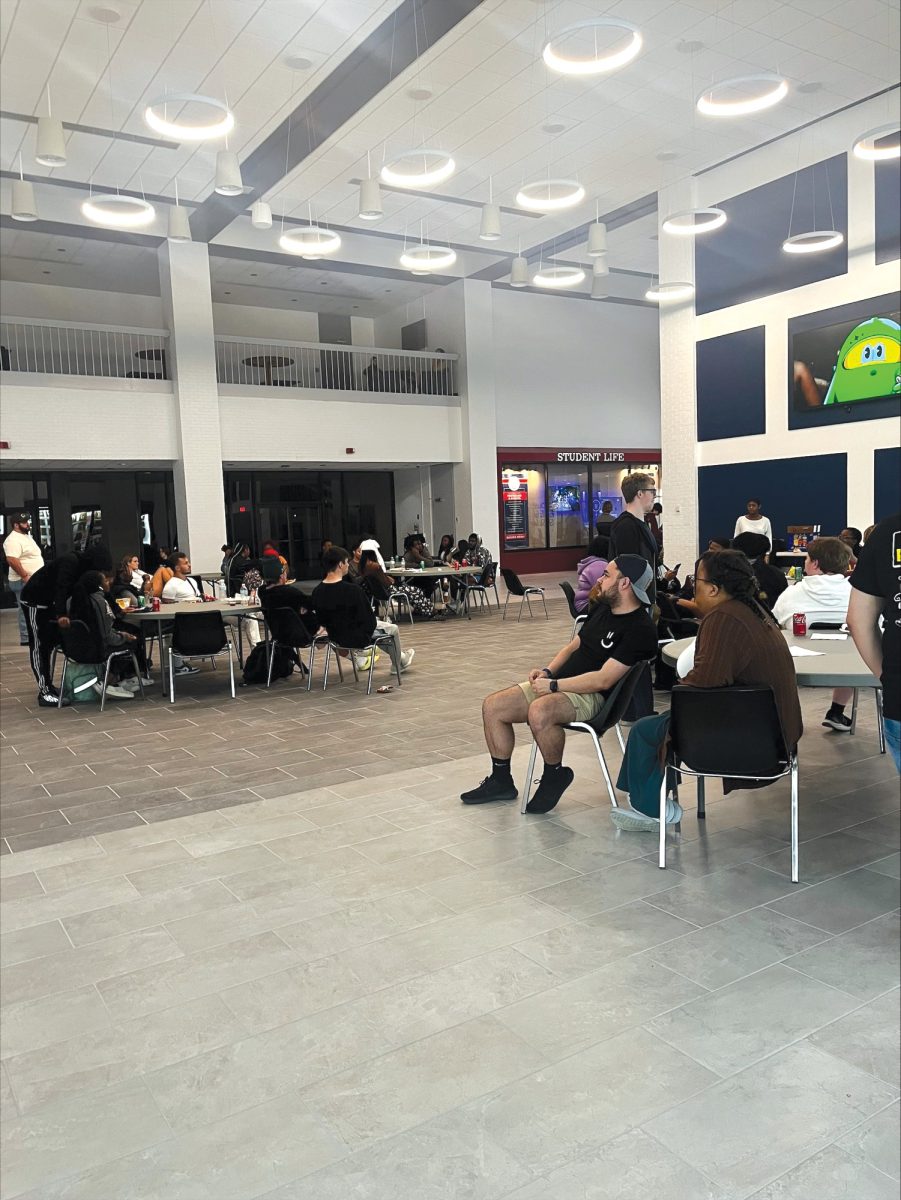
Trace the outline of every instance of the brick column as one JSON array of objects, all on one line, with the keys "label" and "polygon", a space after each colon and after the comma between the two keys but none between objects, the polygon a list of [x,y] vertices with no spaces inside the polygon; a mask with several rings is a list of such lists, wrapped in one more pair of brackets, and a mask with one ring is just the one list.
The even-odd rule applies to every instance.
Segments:
[{"label": "brick column", "polygon": [[497,560],[500,552],[497,489],[497,442],[492,297],[490,282],[468,279],[463,281],[465,353],[461,358],[461,398],[462,462],[454,466],[454,491],[456,514],[457,536],[465,538],[471,531],[476,531]]},{"label": "brick column", "polygon": [[225,511],[218,394],[208,250],[204,243],[176,243],[165,241],[158,251],[164,313],[170,334],[169,365],[175,393],[179,456],[174,465],[174,485],[179,548],[188,551],[195,571],[216,571],[221,561],[220,547],[226,540]]}]

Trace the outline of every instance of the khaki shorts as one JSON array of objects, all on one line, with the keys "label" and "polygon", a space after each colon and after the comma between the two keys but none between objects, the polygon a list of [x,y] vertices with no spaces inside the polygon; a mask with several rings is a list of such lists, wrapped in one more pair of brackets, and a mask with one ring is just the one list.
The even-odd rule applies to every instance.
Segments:
[{"label": "khaki shorts", "polygon": [[[556,694],[564,697],[571,702],[574,712],[573,720],[588,722],[599,713],[605,702],[606,696],[602,693],[578,694],[566,692],[559,692]],[[518,685],[523,692],[529,705],[539,699],[529,682],[523,682]]]}]

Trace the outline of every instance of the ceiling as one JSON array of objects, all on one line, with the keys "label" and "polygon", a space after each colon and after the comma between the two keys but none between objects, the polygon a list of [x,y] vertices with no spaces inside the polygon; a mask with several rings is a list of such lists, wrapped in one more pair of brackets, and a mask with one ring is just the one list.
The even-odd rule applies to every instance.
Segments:
[{"label": "ceiling", "polygon": [[[43,114],[48,83],[56,116],[108,132],[68,134],[68,165],[54,172],[33,163],[34,125],[0,118],[0,170],[13,171],[21,148],[26,172],[38,179],[38,203],[61,236],[46,237],[41,223],[2,233],[3,277],[41,280],[51,258],[76,286],[112,286],[112,276],[130,281],[122,290],[158,292],[155,269],[144,247],[88,241],[78,207],[87,187],[122,187],[173,200],[177,181],[181,198],[204,207],[212,191],[217,143],[152,146],[141,113],[148,102],[168,89],[226,96],[238,119],[229,144],[245,165],[245,185],[256,186],[256,162],[273,145],[277,130],[313,94],[323,97],[348,56],[371,54],[369,77],[384,69],[385,86],[376,86],[334,133],[318,143],[310,119],[297,117],[287,136],[287,166],[265,193],[277,218],[273,229],[262,234],[241,214],[213,236],[214,245],[244,257],[213,257],[214,290],[241,289],[241,302],[279,306],[316,301],[318,311],[358,311],[367,316],[419,297],[432,286],[400,271],[397,260],[405,239],[426,235],[455,244],[459,259],[450,276],[485,272],[502,281],[518,248],[552,259],[584,261],[584,240],[570,235],[596,215],[622,210],[658,188],[898,83],[899,24],[894,0],[597,0],[441,0],[466,12],[435,45],[427,44],[425,8],[436,0],[103,0],[3,0],[0,4],[0,108],[8,114]],[[595,82],[553,75],[539,59],[546,32],[600,13],[624,17],[641,27],[645,47],[633,63]],[[457,173],[431,195],[383,191],[385,217],[375,224],[358,220],[356,179],[366,175],[368,150],[377,168],[383,157],[424,142],[454,153]],[[752,118],[722,122],[697,116],[693,100],[712,81],[762,71],[780,71],[792,85],[787,101]],[[495,200],[510,207],[520,183],[549,175],[578,178],[588,193],[583,205],[555,215],[504,214],[502,240],[489,244],[478,241],[480,207],[492,183]],[[341,228],[343,243],[336,260],[311,268],[287,264],[277,247],[279,218],[302,219],[310,212]],[[645,209],[610,228],[613,293],[618,271],[654,273],[657,263],[657,215]],[[415,60],[391,80],[397,15],[411,10],[423,23]],[[342,84],[344,104],[350,104],[359,70]],[[113,24],[97,18],[112,7],[121,14]],[[59,176],[80,186],[64,190],[51,182]],[[329,299],[317,296],[325,277]]]}]

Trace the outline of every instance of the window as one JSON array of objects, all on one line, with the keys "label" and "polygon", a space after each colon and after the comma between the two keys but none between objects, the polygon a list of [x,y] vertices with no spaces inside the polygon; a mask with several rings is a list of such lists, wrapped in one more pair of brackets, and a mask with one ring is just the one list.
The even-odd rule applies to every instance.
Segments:
[{"label": "window", "polygon": [[545,487],[545,468],[540,465],[504,465],[501,474],[501,481],[503,505],[503,546],[504,550],[525,549],[544,549],[547,545]]},{"label": "window", "polygon": [[553,548],[586,546],[588,538],[588,469],[551,468],[548,473],[548,520],[549,534],[548,545]]}]

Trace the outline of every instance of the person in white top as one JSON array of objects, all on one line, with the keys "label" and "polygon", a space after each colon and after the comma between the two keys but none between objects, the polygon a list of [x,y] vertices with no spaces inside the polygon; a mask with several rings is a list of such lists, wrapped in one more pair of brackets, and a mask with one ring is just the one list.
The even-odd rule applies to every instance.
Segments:
[{"label": "person in white top", "polygon": [[176,602],[201,599],[201,593],[196,581],[191,576],[191,564],[187,555],[183,552],[178,552],[170,557],[170,566],[174,573],[164,586],[161,599],[165,602]]},{"label": "person in white top", "polygon": [[8,564],[8,584],[17,601],[20,645],[28,645],[27,628],[23,611],[19,600],[23,587],[30,577],[43,567],[43,558],[40,548],[31,535],[31,518],[29,513],[22,511],[14,514],[11,519],[11,531],[3,543],[3,548]]},{"label": "person in white top", "polygon": [[769,518],[761,513],[759,499],[753,498],[747,501],[746,513],[739,517],[736,522],[733,537],[738,537],[741,533],[750,532],[765,535],[770,542],[770,552],[773,548],[773,537],[772,528]]},{"label": "person in white top", "polygon": [[[807,615],[808,629],[813,623],[843,624],[846,619],[852,591],[847,575],[850,569],[851,549],[844,541],[834,537],[819,537],[809,545],[804,565],[804,578],[796,584],[787,588],[776,600],[773,607],[773,616],[782,627],[789,628],[795,612]],[[852,698],[853,688],[838,688],[833,691],[832,703],[822,723],[826,727],[841,732],[850,732],[852,720],[844,715],[844,708]]]},{"label": "person in white top", "polygon": [[365,550],[370,550],[374,552],[382,571],[386,571],[385,562],[380,551],[380,545],[376,539],[370,534],[366,534],[361,540],[359,544],[361,552]]}]

